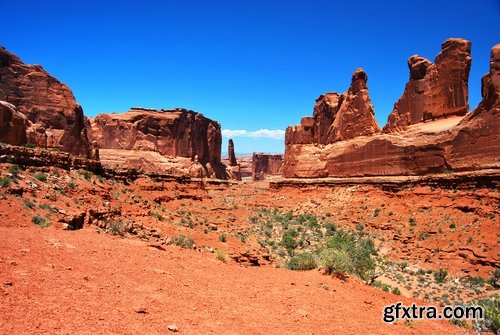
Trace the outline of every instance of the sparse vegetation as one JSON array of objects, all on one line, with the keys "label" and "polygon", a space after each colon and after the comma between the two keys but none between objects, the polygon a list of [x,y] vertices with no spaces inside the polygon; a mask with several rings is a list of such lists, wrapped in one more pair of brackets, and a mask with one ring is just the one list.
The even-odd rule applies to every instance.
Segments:
[{"label": "sparse vegetation", "polygon": [[46,182],[47,181],[47,177],[45,173],[40,172],[36,172],[34,175],[34,178],[42,182]]},{"label": "sparse vegetation", "polygon": [[182,248],[188,249],[192,249],[195,243],[194,240],[182,234],[171,239],[170,244],[178,246]]},{"label": "sparse vegetation", "polygon": [[436,272],[434,274],[434,278],[437,283],[442,283],[445,281],[448,274],[448,273],[445,269],[441,268]]},{"label": "sparse vegetation", "polygon": [[127,224],[120,218],[115,218],[107,223],[107,226],[111,234],[120,236],[124,236],[126,232]]},{"label": "sparse vegetation", "polygon": [[36,225],[40,227],[44,228],[49,226],[49,222],[46,219],[46,218],[38,214],[37,214],[32,217],[32,222]]},{"label": "sparse vegetation", "polygon": [[225,233],[221,233],[220,235],[219,233],[219,241],[222,242],[226,242],[227,240],[227,235]]},{"label": "sparse vegetation", "polygon": [[314,256],[310,253],[305,252],[307,253],[301,253],[296,255],[289,260],[287,264],[287,267],[292,270],[301,270],[299,271],[309,270],[313,269],[317,267],[317,264]]}]

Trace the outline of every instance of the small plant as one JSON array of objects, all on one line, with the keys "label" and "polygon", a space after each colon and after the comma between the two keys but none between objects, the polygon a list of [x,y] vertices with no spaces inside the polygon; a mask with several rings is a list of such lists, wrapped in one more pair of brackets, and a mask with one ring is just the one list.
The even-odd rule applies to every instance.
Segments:
[{"label": "small plant", "polygon": [[311,270],[317,267],[317,264],[315,259],[313,255],[309,253],[301,253],[291,258],[288,262],[287,267],[291,270],[297,270],[302,271],[307,270]]},{"label": "small plant", "polygon": [[389,211],[388,214],[388,216],[393,216],[394,215],[393,211]]},{"label": "small plant", "polygon": [[488,282],[492,287],[497,289],[500,288],[500,268],[495,268],[495,271],[493,271],[492,275],[489,279],[488,277]]},{"label": "small plant", "polygon": [[450,229],[455,229],[456,228],[456,224],[455,223],[451,223],[449,226]]},{"label": "small plant", "polygon": [[376,217],[378,217],[380,213],[381,209],[380,208],[376,208],[374,211],[374,212],[373,216]]},{"label": "small plant", "polygon": [[55,177],[59,177],[60,175],[59,171],[56,167],[53,171],[53,173]]},{"label": "small plant", "polygon": [[493,297],[482,299],[474,303],[484,308],[484,320],[477,319],[473,321],[474,328],[479,332],[490,332],[494,334],[499,334],[500,330],[500,298],[497,296],[493,296]]},{"label": "small plant", "polygon": [[47,181],[47,177],[44,173],[40,172],[38,172],[34,174],[34,178],[42,182],[46,182]]},{"label": "small plant", "polygon": [[150,210],[148,214],[153,217],[154,217],[160,221],[163,221],[164,219],[164,218],[161,214],[151,211]]},{"label": "small plant", "polygon": [[81,171],[81,175],[82,175],[84,179],[89,180],[91,179],[92,173],[87,170],[83,170]]},{"label": "small plant", "polygon": [[224,251],[217,249],[216,249],[214,253],[216,258],[217,259],[225,263],[227,261],[228,257],[228,256]]},{"label": "small plant", "polygon": [[226,242],[227,240],[227,235],[225,233],[221,233],[220,235],[219,233],[219,241],[222,242]]},{"label": "small plant", "polygon": [[11,164],[8,170],[10,174],[12,174],[13,177],[17,177],[20,172],[21,172],[21,168],[16,164]]},{"label": "small plant", "polygon": [[27,198],[23,200],[25,206],[31,209],[32,209],[36,208],[36,204],[29,199],[27,199]]},{"label": "small plant", "polygon": [[10,185],[10,178],[8,177],[4,177],[0,179],[0,184],[2,188],[8,188]]},{"label": "small plant", "polygon": [[409,221],[410,226],[416,226],[416,222],[415,218],[411,217],[410,216]]},{"label": "small plant", "polygon": [[446,270],[442,268],[441,268],[436,272],[434,274],[434,278],[437,283],[443,283],[445,280],[448,274]]},{"label": "small plant", "polygon": [[36,148],[36,145],[33,143],[26,143],[25,146],[27,148]]},{"label": "small plant", "polygon": [[194,240],[186,236],[181,234],[173,238],[170,243],[171,244],[178,246],[182,248],[188,249],[192,249],[195,243]]},{"label": "small plant", "polygon": [[117,218],[108,223],[108,228],[112,235],[124,236],[125,234],[127,225],[119,218]]},{"label": "small plant", "polygon": [[392,293],[396,295],[401,295],[400,289],[397,287],[395,287],[392,289]]},{"label": "small plant", "polygon": [[49,226],[49,222],[43,217],[37,214],[32,217],[32,222],[38,226],[44,228]]}]

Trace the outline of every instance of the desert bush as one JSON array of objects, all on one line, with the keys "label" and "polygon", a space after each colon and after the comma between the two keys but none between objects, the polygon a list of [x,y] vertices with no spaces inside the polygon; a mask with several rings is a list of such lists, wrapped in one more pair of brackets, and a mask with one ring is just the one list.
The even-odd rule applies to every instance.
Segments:
[{"label": "desert bush", "polygon": [[473,303],[484,308],[484,320],[475,319],[473,322],[474,327],[478,333],[486,332],[490,332],[494,334],[499,334],[500,330],[500,296],[494,296],[487,298],[476,301]]},{"label": "desert bush", "polygon": [[29,208],[32,209],[36,208],[36,204],[32,201],[29,199],[25,198],[23,201],[24,205]]},{"label": "desert bush", "polygon": [[119,218],[116,218],[106,224],[109,230],[109,232],[113,235],[124,236],[126,232],[127,226],[128,225]]},{"label": "desert bush", "polygon": [[437,283],[443,283],[445,280],[448,274],[446,270],[441,268],[436,272],[434,274],[434,278]]},{"label": "desert bush", "polygon": [[33,143],[26,143],[25,146],[27,148],[36,148],[36,145]]},{"label": "desert bush", "polygon": [[371,256],[377,254],[373,242],[370,238],[362,238],[353,233],[348,233],[342,230],[338,230],[327,243],[326,248],[318,251],[318,264],[324,267],[329,274],[343,274],[348,273],[356,275],[365,280],[369,280],[369,278],[375,269],[375,263]]},{"label": "desert bush", "polygon": [[3,188],[8,188],[10,185],[10,178],[8,177],[4,177],[0,179],[0,186]]},{"label": "desert bush", "polygon": [[160,221],[163,221],[164,219],[164,218],[161,214],[151,211],[150,210],[148,214],[153,217],[154,217]]},{"label": "desert bush", "polygon": [[34,175],[34,178],[42,182],[46,182],[47,181],[47,177],[44,173],[40,172],[36,172]]},{"label": "desert bush", "polygon": [[32,217],[32,222],[38,226],[44,228],[49,226],[49,222],[43,217],[40,215],[37,214]]},{"label": "desert bush", "polygon": [[293,257],[288,261],[287,266],[289,269],[294,270],[301,270],[299,271],[315,269],[318,266],[314,257],[311,253],[302,253]]},{"label": "desert bush", "polygon": [[222,242],[226,242],[227,240],[227,235],[225,233],[221,233],[220,235],[219,233],[219,241]]},{"label": "desert bush", "polygon": [[172,244],[178,246],[182,248],[189,249],[193,248],[194,244],[195,244],[194,240],[186,236],[181,234],[171,239],[170,244]]},{"label": "desert bush", "polygon": [[216,249],[214,253],[216,258],[217,259],[223,262],[226,262],[228,258],[228,256],[224,251],[217,249]]}]

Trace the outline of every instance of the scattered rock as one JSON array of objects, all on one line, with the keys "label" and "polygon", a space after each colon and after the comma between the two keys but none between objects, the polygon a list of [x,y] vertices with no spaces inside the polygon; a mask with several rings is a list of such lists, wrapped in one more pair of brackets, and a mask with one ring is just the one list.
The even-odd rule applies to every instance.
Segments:
[{"label": "scattered rock", "polygon": [[171,324],[169,325],[168,326],[168,330],[172,332],[178,332],[179,330],[179,329],[176,325],[172,324]]}]

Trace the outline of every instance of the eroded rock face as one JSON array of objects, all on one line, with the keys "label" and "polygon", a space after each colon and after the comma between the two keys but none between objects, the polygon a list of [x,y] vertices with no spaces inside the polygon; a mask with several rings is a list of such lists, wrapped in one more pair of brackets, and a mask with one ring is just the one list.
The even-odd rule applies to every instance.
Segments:
[{"label": "eroded rock face", "polygon": [[165,110],[158,110],[139,108],[133,108],[129,111],[121,114],[101,114],[90,120],[89,138],[101,149],[112,149],[150,151],[157,152],[164,156],[176,156],[192,158],[199,156],[199,163],[204,166],[206,176],[207,165],[209,162],[217,178],[224,178],[224,167],[221,163],[221,146],[222,138],[220,126],[217,122],[211,120],[196,112],[183,109]]},{"label": "eroded rock face", "polygon": [[265,179],[266,176],[274,176],[282,174],[283,162],[283,155],[279,154],[271,154],[257,153],[253,153],[252,162],[252,175],[254,180],[260,180]]},{"label": "eroded rock face", "polygon": [[447,39],[442,45],[441,51],[436,57],[434,63],[422,57],[415,55],[409,58],[408,65],[410,72],[410,79],[406,86],[403,94],[395,104],[384,131],[391,132],[404,130],[407,126],[421,122],[457,115],[462,116],[468,112],[468,80],[471,63],[471,43],[467,40],[456,38]]},{"label": "eroded rock face", "polygon": [[[416,101],[409,95],[403,96],[395,106],[403,106],[402,101],[412,102],[406,114],[392,114],[391,117],[404,116],[405,123],[394,123],[389,131],[368,136],[360,136],[349,139],[320,145],[314,142],[303,144],[287,142],[283,173],[285,177],[310,178],[337,177],[423,175],[430,173],[441,173],[447,171],[465,171],[500,168],[500,44],[492,48],[490,72],[482,78],[482,88],[483,100],[475,110],[464,117],[462,107],[467,105],[461,97],[466,95],[466,88],[460,80],[456,86],[448,86],[446,93],[442,88],[436,87],[430,101],[426,101],[429,97],[425,95],[418,96]],[[448,78],[453,77],[452,73],[468,74],[470,42],[454,39],[444,43],[442,52],[434,65],[419,56],[411,57],[409,62],[411,78],[406,87],[423,87],[423,93],[427,92],[425,80],[445,80],[434,76],[429,77],[429,71],[436,71],[445,64],[450,67],[438,73],[448,73]],[[444,61],[451,56],[452,61]],[[432,105],[434,109],[425,109]]]},{"label": "eroded rock face", "polygon": [[0,47],[0,99],[14,105],[17,111],[25,115],[29,122],[26,128],[26,139],[23,143],[15,142],[19,144],[32,143],[40,147],[52,147],[79,156],[90,157],[91,153],[84,122],[83,110],[77,103],[70,89],[49,74],[40,65],[26,65],[15,55]]},{"label": "eroded rock face", "polygon": [[4,101],[0,101],[0,142],[7,143],[13,145],[22,145],[26,143],[26,130],[28,126],[28,122],[25,115],[19,112],[14,105]]},{"label": "eroded rock face", "polygon": [[370,100],[367,85],[367,74],[361,69],[357,69],[353,74],[350,88],[347,92],[342,94],[334,93],[329,93],[322,95],[316,100],[313,117],[303,117],[300,125],[287,127],[285,139],[285,144],[328,144],[361,136],[366,136],[378,133],[380,129],[374,116],[374,110]]}]

